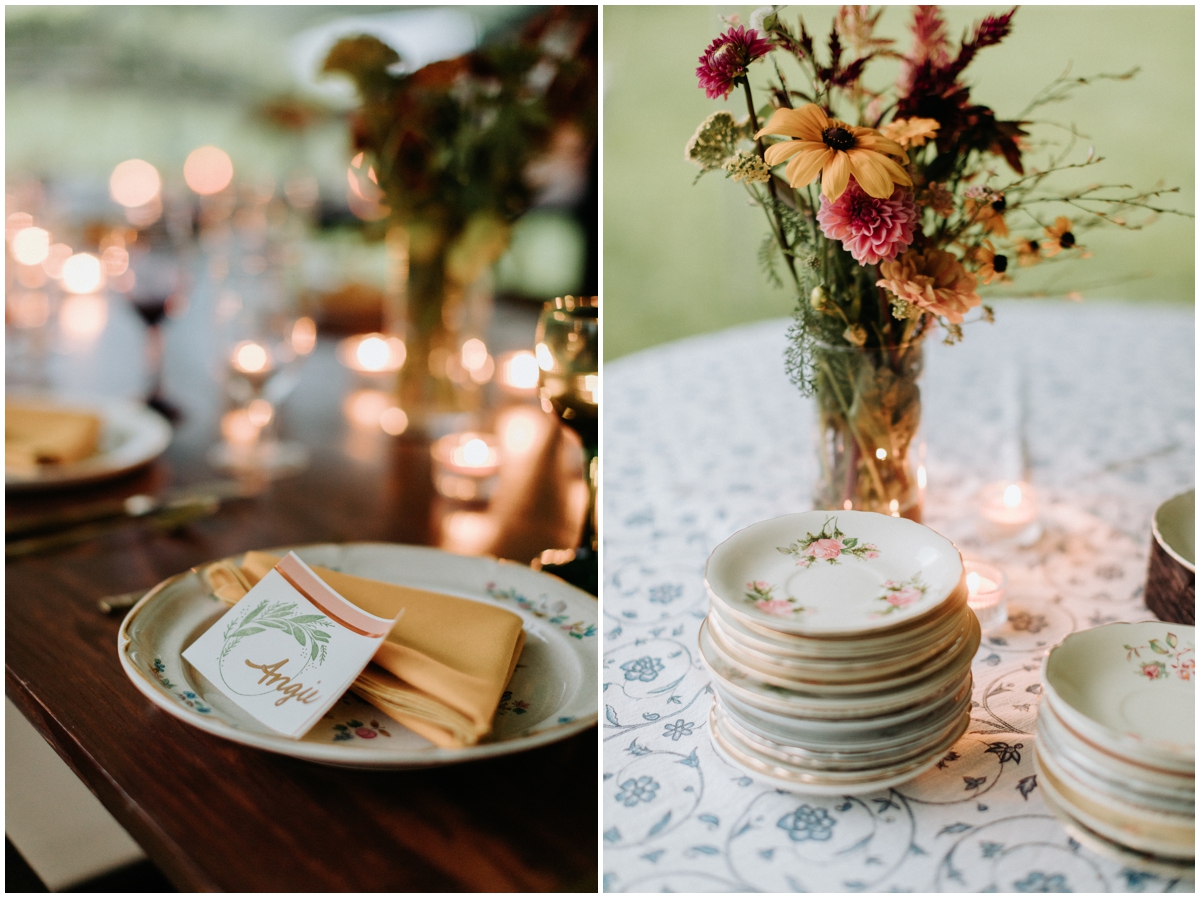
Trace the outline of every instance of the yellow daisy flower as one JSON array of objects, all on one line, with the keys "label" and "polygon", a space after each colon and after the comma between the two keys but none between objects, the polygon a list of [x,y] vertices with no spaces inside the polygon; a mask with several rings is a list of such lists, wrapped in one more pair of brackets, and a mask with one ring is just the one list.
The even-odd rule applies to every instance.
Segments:
[{"label": "yellow daisy flower", "polygon": [[799,109],[777,109],[765,126],[754,136],[777,134],[795,139],[774,144],[765,150],[765,161],[773,167],[791,158],[785,170],[787,181],[795,189],[812,183],[820,174],[822,194],[832,203],[845,191],[851,173],[866,193],[880,199],[890,198],[897,184],[911,186],[913,181],[901,165],[909,161],[902,147],[873,129],[853,126],[829,117],[817,104],[809,104]]},{"label": "yellow daisy flower", "polygon": [[927,140],[935,137],[940,125],[936,119],[914,118],[896,119],[884,126],[880,131],[884,137],[895,141],[904,148],[917,147],[923,146]]}]

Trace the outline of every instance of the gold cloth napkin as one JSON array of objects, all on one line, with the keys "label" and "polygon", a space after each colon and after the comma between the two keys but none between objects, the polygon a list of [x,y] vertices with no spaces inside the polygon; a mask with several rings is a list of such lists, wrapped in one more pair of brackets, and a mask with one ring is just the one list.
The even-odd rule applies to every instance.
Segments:
[{"label": "gold cloth napkin", "polygon": [[[404,612],[370,663],[351,686],[352,691],[403,724],[441,747],[471,746],[490,731],[495,712],[520,656],[525,637],[520,616],[495,606],[428,591],[366,579],[314,566],[313,571],[338,593],[363,610],[379,617],[394,618],[402,607]],[[204,570],[204,577],[220,600],[232,606],[280,560],[264,552],[247,552],[240,568],[228,562],[217,562]]]},{"label": "gold cloth napkin", "polygon": [[85,412],[6,401],[5,410],[5,465],[10,468],[33,468],[42,463],[68,463],[82,460],[94,452],[98,443],[100,431],[100,420],[96,415]]}]

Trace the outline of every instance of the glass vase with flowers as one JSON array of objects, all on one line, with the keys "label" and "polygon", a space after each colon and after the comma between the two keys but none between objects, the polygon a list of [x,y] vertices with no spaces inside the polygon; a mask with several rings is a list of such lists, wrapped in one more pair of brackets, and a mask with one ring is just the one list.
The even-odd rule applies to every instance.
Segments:
[{"label": "glass vase with flowers", "polygon": [[350,75],[362,101],[352,117],[351,134],[359,165],[377,190],[392,271],[389,300],[394,326],[406,344],[406,362],[400,373],[398,395],[413,430],[434,432],[439,418],[471,410],[478,403],[477,386],[469,377],[470,361],[461,356],[466,341],[486,336],[469,327],[488,316],[473,309],[485,294],[489,269],[507,248],[512,224],[538,199],[530,165],[550,151],[565,130],[578,133],[587,144],[594,138],[595,70],[588,47],[595,41],[595,8],[557,6],[535,14],[516,35],[487,43],[462,56],[409,70],[395,50],[372,36],[347,37],[336,44],[325,61],[325,70]]},{"label": "glass vase with flowers", "polygon": [[[1064,145],[1048,142],[1047,158],[1029,166],[1031,112],[1097,80],[1131,76],[1059,77],[1012,119],[1000,119],[991,108],[974,102],[962,75],[978,53],[1008,37],[1016,10],[983,17],[954,45],[938,6],[912,7],[911,44],[903,53],[874,30],[883,11],[848,5],[837,12],[825,47],[820,49],[802,21],[791,27],[779,7],[762,7],[745,27],[736,21],[701,54],[696,74],[709,99],[726,99],[739,90],[746,104],[743,118],[726,109],[709,115],[687,144],[686,157],[704,173],[720,171],[742,185],[769,225],[759,256],[768,277],[799,297],[784,362],[792,380],[817,406],[820,471],[813,498],[818,508],[855,508],[920,519],[923,484],[916,457],[924,339],[938,331],[946,344],[961,341],[965,322],[993,318],[978,290],[1008,283],[1015,267],[1089,257],[1080,234],[1096,226],[1140,227],[1150,215],[1177,211],[1158,204],[1177,187],[1140,191],[1101,185],[1055,191],[1054,176],[1102,162],[1091,149],[1080,159],[1073,129]],[[886,58],[900,61],[900,77],[891,87],[875,91],[863,78],[871,62]],[[768,71],[766,94],[753,95],[749,74],[755,65]]]}]

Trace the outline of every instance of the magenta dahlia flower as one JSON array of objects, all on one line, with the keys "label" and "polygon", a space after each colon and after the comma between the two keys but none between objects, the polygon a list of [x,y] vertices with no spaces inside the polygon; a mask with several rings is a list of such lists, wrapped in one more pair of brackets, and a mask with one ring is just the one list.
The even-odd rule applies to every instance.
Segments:
[{"label": "magenta dahlia flower", "polygon": [[852,176],[845,191],[832,203],[823,195],[817,217],[823,234],[828,238],[838,240],[860,265],[875,264],[883,260],[892,259],[909,248],[913,241],[919,213],[910,193],[898,185],[888,199],[881,199],[869,196]]},{"label": "magenta dahlia flower", "polygon": [[755,30],[738,26],[731,29],[714,40],[699,59],[700,64],[696,71],[700,87],[704,89],[709,99],[726,98],[734,89],[737,79],[745,77],[748,64],[764,56],[772,50],[772,45]]}]

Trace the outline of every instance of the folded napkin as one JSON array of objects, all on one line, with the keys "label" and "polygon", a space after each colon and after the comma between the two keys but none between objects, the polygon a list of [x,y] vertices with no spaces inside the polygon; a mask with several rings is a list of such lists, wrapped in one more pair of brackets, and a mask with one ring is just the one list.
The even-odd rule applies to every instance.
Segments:
[{"label": "folded napkin", "polygon": [[5,431],[6,441],[5,462],[7,468],[32,468],[44,463],[67,463],[82,460],[94,452],[98,443],[101,423],[99,417],[91,413],[5,401]]},{"label": "folded napkin", "polygon": [[[404,725],[442,747],[473,745],[489,732],[502,695],[514,671],[525,640],[520,616],[491,605],[418,589],[370,580],[314,566],[313,571],[338,593],[363,610],[379,617],[394,618],[402,608],[404,612],[372,660],[350,689]],[[280,560],[263,552],[247,552],[240,567],[228,562],[217,562],[202,572],[216,596],[232,606]]]}]

